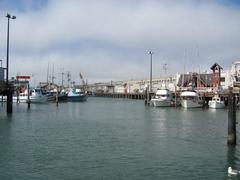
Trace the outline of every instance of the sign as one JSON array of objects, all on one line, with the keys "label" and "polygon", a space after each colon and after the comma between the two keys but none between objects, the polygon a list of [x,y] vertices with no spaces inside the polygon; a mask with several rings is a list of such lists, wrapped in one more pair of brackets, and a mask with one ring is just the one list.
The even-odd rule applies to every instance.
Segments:
[{"label": "sign", "polygon": [[16,76],[16,79],[30,79],[30,76]]}]

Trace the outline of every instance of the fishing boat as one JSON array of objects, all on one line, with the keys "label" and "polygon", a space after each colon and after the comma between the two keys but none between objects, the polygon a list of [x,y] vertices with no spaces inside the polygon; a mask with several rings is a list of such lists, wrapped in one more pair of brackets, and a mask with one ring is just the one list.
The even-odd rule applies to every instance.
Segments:
[{"label": "fishing boat", "polygon": [[[36,89],[31,89],[29,92],[29,99],[31,103],[46,103],[47,101],[47,96],[43,94],[41,89],[39,88],[34,88]],[[17,97],[17,95],[15,96],[14,94],[13,98],[13,102],[24,103],[28,102],[28,90],[26,89],[23,93],[20,93]]]},{"label": "fishing boat", "polygon": [[171,105],[173,101],[171,93],[168,89],[161,89],[157,90],[157,91],[155,95],[151,100],[152,105],[156,107],[167,107],[171,106]]},{"label": "fishing boat", "polygon": [[224,108],[225,106],[224,101],[221,101],[221,98],[217,95],[216,95],[211,99],[213,100],[210,100],[208,104],[209,106],[209,108],[220,109],[220,108]]},{"label": "fishing boat", "polygon": [[87,97],[85,93],[79,89],[71,88],[69,89],[68,90],[67,97],[68,101],[75,102],[83,102],[87,100]]},{"label": "fishing boat", "polygon": [[48,93],[46,94],[48,98],[47,97],[47,101],[52,102],[57,102],[55,101],[62,102],[66,102],[68,100],[68,96],[66,92],[64,91],[58,92],[52,91],[48,91],[50,92],[46,92]]},{"label": "fishing boat", "polygon": [[203,106],[203,100],[202,98],[197,92],[193,91],[184,91],[180,94],[181,102],[182,107],[187,108],[198,108]]}]

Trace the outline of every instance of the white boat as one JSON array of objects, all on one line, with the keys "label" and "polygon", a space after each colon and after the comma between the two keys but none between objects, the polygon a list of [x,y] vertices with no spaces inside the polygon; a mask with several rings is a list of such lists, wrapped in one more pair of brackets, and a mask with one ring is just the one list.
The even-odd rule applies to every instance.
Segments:
[{"label": "white boat", "polygon": [[167,107],[171,106],[172,102],[172,97],[171,92],[167,89],[161,89],[157,90],[156,94],[151,100],[152,105],[156,107]]},{"label": "white boat", "polygon": [[219,109],[220,108],[224,108],[225,106],[224,101],[221,101],[221,98],[217,95],[216,95],[211,99],[213,100],[210,100],[208,104],[209,106],[209,108]]},{"label": "white boat", "polygon": [[[29,99],[31,103],[46,103],[47,101],[47,96],[45,95],[43,95],[42,90],[38,88],[34,89],[32,89],[30,90]],[[17,96],[13,96],[13,102],[24,103],[28,102],[28,90],[26,89],[22,94],[21,92],[17,98]]]},{"label": "white boat", "polygon": [[67,97],[68,101],[77,102],[82,102],[87,100],[87,97],[81,90],[73,88],[71,88],[68,90]]},{"label": "white boat", "polygon": [[180,94],[181,102],[182,107],[187,108],[198,108],[203,106],[203,101],[202,97],[199,96],[197,92],[193,91],[185,91]]}]

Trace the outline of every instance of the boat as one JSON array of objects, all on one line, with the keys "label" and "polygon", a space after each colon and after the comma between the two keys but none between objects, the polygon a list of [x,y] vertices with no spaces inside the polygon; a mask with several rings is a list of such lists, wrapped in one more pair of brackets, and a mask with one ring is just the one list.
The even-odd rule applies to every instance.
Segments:
[{"label": "boat", "polygon": [[[47,96],[43,94],[41,89],[39,88],[34,88],[36,89],[31,89],[29,92],[29,99],[31,103],[46,103],[47,101]],[[13,102],[24,103],[28,102],[28,92],[27,88],[24,92],[19,94],[19,96],[14,95],[13,98]]]},{"label": "boat", "polygon": [[211,99],[213,100],[210,100],[208,104],[209,106],[209,108],[220,109],[220,108],[224,108],[225,106],[224,101],[221,101],[221,98],[217,95],[216,95]]},{"label": "boat", "polygon": [[151,100],[152,105],[156,107],[167,107],[171,106],[171,105],[173,101],[171,93],[168,89],[161,89],[157,90],[157,91],[155,95]]},{"label": "boat", "polygon": [[197,92],[193,91],[184,91],[180,94],[181,102],[182,107],[187,108],[198,108],[203,106],[203,100],[202,98]]},{"label": "boat", "polygon": [[68,101],[75,102],[83,102],[87,100],[87,97],[85,93],[79,89],[71,88],[68,90],[67,97]]},{"label": "boat", "polygon": [[[64,91],[58,92],[52,91],[48,91],[46,95],[47,95],[47,101],[52,102],[56,102],[58,99],[58,102],[66,102],[68,99],[67,93]],[[58,98],[57,100],[55,99]]]}]

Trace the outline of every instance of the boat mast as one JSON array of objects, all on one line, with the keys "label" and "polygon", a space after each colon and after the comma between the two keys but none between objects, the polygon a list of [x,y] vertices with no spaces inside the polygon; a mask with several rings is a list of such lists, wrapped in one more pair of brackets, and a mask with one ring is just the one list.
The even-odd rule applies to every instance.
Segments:
[{"label": "boat mast", "polygon": [[63,84],[64,80],[63,79],[64,74],[63,70],[61,74],[62,76],[62,85],[61,83],[62,87],[63,89]]},{"label": "boat mast", "polygon": [[70,87],[71,76],[69,70],[67,74],[68,87],[69,89]]},{"label": "boat mast", "polygon": [[187,51],[185,48],[184,53],[184,71],[182,81],[182,90],[184,85],[185,71],[185,67],[186,69],[185,64]]},{"label": "boat mast", "polygon": [[51,76],[52,80],[52,84],[54,84],[54,78],[55,80],[54,71],[54,64],[53,62],[52,73],[52,78]]},{"label": "boat mast", "polygon": [[47,74],[47,86],[49,82],[49,80],[48,82],[49,78],[49,63],[48,61]]}]

